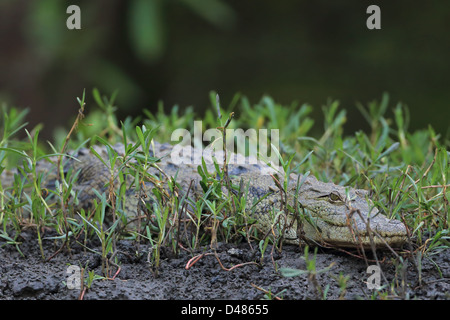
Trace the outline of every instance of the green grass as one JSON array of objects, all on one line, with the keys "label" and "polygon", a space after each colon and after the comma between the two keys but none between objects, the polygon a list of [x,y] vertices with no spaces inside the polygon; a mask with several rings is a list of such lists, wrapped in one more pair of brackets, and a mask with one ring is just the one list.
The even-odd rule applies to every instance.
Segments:
[{"label": "green grass", "polygon": [[[224,118],[218,119],[216,94],[211,92],[211,107],[201,119],[189,109],[183,112],[176,106],[166,115],[161,102],[156,113],[145,110],[142,117],[134,119],[129,117],[120,122],[115,115],[115,93],[109,98],[103,96],[95,89],[92,93],[97,106],[85,106],[85,94],[79,100],[80,112],[86,114],[85,118],[78,117],[70,129],[61,128],[56,131],[54,140],[49,144],[39,139],[40,126],[26,132],[26,139],[18,139],[18,133],[24,132],[26,112],[13,107],[1,106],[0,171],[16,168],[22,173],[14,177],[14,184],[8,187],[0,182],[0,237],[4,245],[13,245],[20,251],[18,236],[24,228],[35,228],[43,259],[49,259],[42,248],[41,229],[48,228],[55,230],[57,239],[68,248],[76,242],[86,247],[89,239],[97,237],[103,245],[101,254],[106,277],[115,255],[115,242],[125,236],[136,241],[148,241],[152,249],[148,259],[153,269],[158,270],[161,247],[166,246],[177,252],[179,241],[191,252],[207,243],[214,246],[217,241],[229,242],[258,240],[262,262],[269,241],[281,247],[279,239],[266,238],[257,231],[245,202],[246,186],[225,186],[236,190],[227,194],[222,192],[222,183],[215,179],[217,173],[226,181],[226,173],[217,166],[216,172],[208,172],[205,167],[199,166],[203,198],[194,200],[190,195],[180,198],[173,196],[177,187],[176,176],[171,181],[169,191],[158,188],[146,191],[142,186],[145,181],[161,182],[162,176],[150,176],[146,169],[157,166],[159,159],[150,156],[152,139],[167,143],[175,129],[185,128],[193,132],[193,120],[203,120],[204,128],[280,129],[280,156],[282,166],[294,172],[309,173],[324,181],[372,190],[371,199],[385,215],[405,222],[410,229],[413,247],[408,248],[414,256],[419,267],[423,258],[431,259],[450,246],[449,167],[449,140],[436,133],[432,127],[412,132],[408,130],[409,110],[400,103],[390,107],[388,94],[384,94],[380,100],[357,106],[368,123],[368,131],[358,131],[351,135],[344,135],[346,112],[337,101],[330,101],[322,107],[324,128],[316,128],[310,115],[314,107],[304,104],[281,105],[266,95],[254,105],[245,97],[237,94],[228,105],[219,109]],[[75,212],[73,204],[77,196],[72,189],[78,173],[63,174],[62,155],[68,151],[102,144],[108,149],[108,159],[99,158],[110,171],[110,187],[108,193],[98,194],[97,207],[93,212]],[[157,200],[149,209],[156,215],[156,224],[144,226],[133,233],[121,234],[120,222],[125,222],[126,189],[125,183],[130,176],[139,197],[150,196]],[[54,190],[45,190],[41,184],[45,174],[37,170],[38,161],[51,161],[58,165],[59,179]],[[188,237],[178,223],[180,215],[189,202],[195,209],[185,223],[193,225],[193,231]],[[119,156],[111,146],[118,142],[126,145],[125,156]],[[112,226],[103,228],[103,223],[108,212],[113,218]],[[58,200],[49,202],[51,194]],[[137,152],[142,145],[144,152]],[[312,135],[313,129],[320,134]]]}]

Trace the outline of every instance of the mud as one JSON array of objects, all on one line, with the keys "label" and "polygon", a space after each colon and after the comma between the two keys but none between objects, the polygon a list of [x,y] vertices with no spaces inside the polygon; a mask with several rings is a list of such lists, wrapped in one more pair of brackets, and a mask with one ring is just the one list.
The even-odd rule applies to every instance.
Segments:
[{"label": "mud", "polygon": [[[406,259],[403,267],[395,264],[392,254],[378,253],[378,258],[385,261],[380,264],[382,272],[381,285],[388,284],[380,293],[367,287],[368,277],[367,266],[375,263],[338,251],[321,249],[317,252],[315,264],[316,276],[311,278],[311,273],[292,277],[282,276],[280,268],[307,269],[303,248],[285,245],[280,253],[268,246],[261,264],[261,254],[256,244],[218,244],[215,256],[207,247],[193,254],[207,253],[186,269],[188,263],[194,255],[182,249],[177,256],[168,247],[161,251],[161,262],[157,276],[148,260],[150,247],[122,240],[117,243],[117,256],[120,270],[115,279],[111,279],[118,269],[112,265],[110,279],[95,279],[82,295],[83,300],[112,299],[193,299],[231,299],[250,300],[270,298],[293,299],[369,299],[373,298],[408,299],[450,299],[450,255],[448,251],[432,256],[433,261],[426,257],[419,263]],[[69,265],[86,267],[97,275],[102,275],[101,256],[73,243],[70,252],[65,249],[47,263],[41,257],[36,235],[26,232],[19,239],[23,243],[19,246],[25,257],[21,256],[15,246],[0,241],[0,300],[27,299],[79,299],[82,289],[69,289],[67,284],[71,273],[67,273]],[[56,252],[61,243],[54,240],[43,240],[46,259]],[[348,277],[344,290],[339,285],[340,275]],[[90,248],[101,252],[100,244],[90,243]],[[313,251],[308,256],[314,258]],[[368,254],[367,259],[375,258]],[[389,290],[393,286],[395,291]]]}]

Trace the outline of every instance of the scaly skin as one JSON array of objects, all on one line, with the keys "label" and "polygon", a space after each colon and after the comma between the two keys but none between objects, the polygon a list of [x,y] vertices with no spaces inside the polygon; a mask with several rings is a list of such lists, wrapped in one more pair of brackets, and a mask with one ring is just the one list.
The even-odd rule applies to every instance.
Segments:
[{"label": "scaly skin", "polygon": [[[304,177],[291,174],[287,190],[281,191],[271,175],[266,173],[275,171],[262,164],[248,164],[249,159],[257,160],[230,153],[240,164],[229,164],[229,174],[234,185],[242,182],[245,187],[250,181],[247,199],[247,209],[251,211],[257,222],[258,229],[265,233],[284,229],[284,238],[287,243],[298,243],[302,241],[314,244],[342,247],[360,247],[369,248],[372,244],[378,248],[386,246],[399,247],[407,241],[406,227],[400,221],[388,219],[375,208],[368,199],[368,191],[344,187],[319,181],[313,176]],[[95,196],[93,189],[103,192],[107,191],[106,183],[110,181],[110,171],[88,149],[82,149],[74,155],[79,161],[68,160],[65,166],[65,171],[79,171],[78,179],[73,190],[78,193],[79,207],[90,207]],[[174,148],[168,144],[160,144],[155,141],[153,151],[155,157],[164,157],[158,164],[159,168],[169,176],[174,176],[178,169],[177,182],[181,185],[182,192],[186,192],[187,188],[192,180],[196,181],[200,180],[197,170],[198,163],[192,164],[194,157],[200,151],[187,147],[184,151],[189,153],[178,153],[178,161],[170,157]],[[137,216],[139,200],[132,188],[126,192],[126,214],[132,220]],[[55,170],[49,168],[49,164],[40,164],[40,169],[46,173],[47,187],[53,188],[55,179]],[[275,218],[279,212],[285,212],[286,205],[291,208],[290,212],[300,212],[304,217],[301,229],[297,227],[297,220],[292,213],[287,215],[283,214]],[[12,173],[4,171],[1,176],[3,187],[12,185]],[[193,183],[192,195],[201,195],[201,189],[197,183]],[[96,151],[107,160],[106,147],[96,147]],[[119,154],[123,154],[123,145],[117,144],[114,148]],[[208,160],[212,153],[203,149],[203,155]],[[210,162],[207,166],[210,173],[216,170]],[[219,153],[215,156],[221,164],[223,156]],[[150,173],[157,175],[158,171],[151,167]],[[301,183],[297,193],[297,182]],[[280,180],[282,186],[284,181]],[[245,160],[247,164],[242,164]]]},{"label": "scaly skin", "polygon": [[[297,194],[297,183],[299,176],[291,174],[290,179],[290,184],[285,196],[289,205],[294,208],[296,199],[305,216],[309,217],[303,226],[304,237],[308,240],[319,244],[343,247],[356,247],[361,245],[365,248],[369,248],[371,244],[371,237],[375,247],[381,247],[387,244],[392,247],[401,246],[407,239],[405,226],[400,221],[388,219],[377,210],[367,199],[367,191],[343,187],[330,183],[319,182],[314,176],[308,176],[300,187]],[[282,208],[281,192],[274,182],[271,176],[250,177],[246,179],[251,179],[250,196],[249,202],[254,201],[261,196],[270,193],[258,206],[256,213],[260,220],[259,224],[269,228],[272,221],[267,213],[274,208]],[[302,237],[297,230],[297,222],[291,214],[287,220],[287,226],[291,225],[285,232],[285,237],[288,242],[298,243]],[[300,181],[304,178],[300,175]]]}]

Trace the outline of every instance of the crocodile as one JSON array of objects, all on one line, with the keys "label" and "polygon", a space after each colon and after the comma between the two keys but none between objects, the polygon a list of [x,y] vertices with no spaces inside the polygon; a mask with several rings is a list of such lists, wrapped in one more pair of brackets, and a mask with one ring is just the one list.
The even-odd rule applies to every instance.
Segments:
[{"label": "crocodile", "polygon": [[[312,175],[289,174],[285,185],[283,175],[279,175],[275,168],[255,159],[230,152],[227,157],[232,160],[227,167],[230,184],[247,187],[246,208],[256,222],[256,226],[262,233],[279,235],[287,243],[295,244],[306,243],[320,246],[374,248],[401,247],[407,240],[407,227],[398,220],[386,218],[373,204],[366,190],[356,189],[318,180]],[[156,166],[151,166],[147,172],[152,176],[158,176],[166,181],[165,187],[167,190],[167,178],[176,176],[180,194],[190,193],[196,198],[203,196],[203,190],[199,183],[200,177],[197,171],[199,164],[193,160],[201,154],[208,172],[215,172],[215,166],[212,160],[213,151],[204,149],[195,149],[189,146],[176,150],[168,143],[162,144],[152,141],[151,156],[161,159]],[[91,207],[98,193],[107,192],[111,176],[111,172],[104,163],[87,148],[81,148],[66,159],[64,166],[65,175],[69,172],[77,173],[77,179],[72,190],[78,194],[76,209]],[[149,197],[138,196],[136,189],[129,185],[127,191],[124,211],[131,227],[135,226],[135,221],[144,209],[152,206],[145,206],[145,202],[151,201]],[[42,174],[46,188],[55,188],[57,179],[55,166],[48,162],[39,162],[37,168]],[[15,172],[4,171],[1,176],[3,188],[11,186]],[[107,159],[108,155],[106,146],[94,146],[93,148],[102,158]],[[112,147],[120,155],[124,155],[124,146],[119,143]],[[155,186],[155,180],[146,184],[147,190]],[[221,158],[221,153],[216,151],[217,159]],[[222,187],[226,193],[228,188]]]}]

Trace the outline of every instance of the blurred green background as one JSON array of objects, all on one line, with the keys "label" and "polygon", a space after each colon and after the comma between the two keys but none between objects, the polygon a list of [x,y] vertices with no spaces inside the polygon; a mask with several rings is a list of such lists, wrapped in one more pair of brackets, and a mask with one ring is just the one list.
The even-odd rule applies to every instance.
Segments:
[{"label": "blurred green background", "polygon": [[[118,102],[120,116],[141,114],[142,109],[156,110],[158,101],[162,100],[167,111],[176,103],[182,108],[192,105],[199,116],[210,106],[209,90],[219,91],[222,104],[227,105],[236,92],[240,92],[257,103],[265,93],[278,102],[289,104],[293,101],[311,104],[316,108],[313,115],[320,124],[321,108],[330,99],[338,99],[348,111],[347,130],[352,131],[366,128],[366,124],[355,105],[358,101],[364,104],[375,99],[380,100],[383,92],[390,93],[392,108],[399,100],[407,105],[411,115],[410,129],[423,128],[430,124],[441,133],[448,133],[450,90],[450,2],[433,0],[419,3],[404,0],[388,1],[340,0],[289,1],[189,0],[100,0],[94,1],[30,0],[0,0],[0,101],[16,106],[31,108],[31,114],[28,118],[31,124],[44,123],[43,136],[50,137],[55,126],[68,126],[78,107],[76,100],[86,87],[88,108],[94,105],[91,93],[94,86],[107,95],[119,89]],[[71,3],[81,7],[81,30],[66,29],[67,8]],[[366,29],[367,8],[372,3],[381,7],[381,30]]]}]

